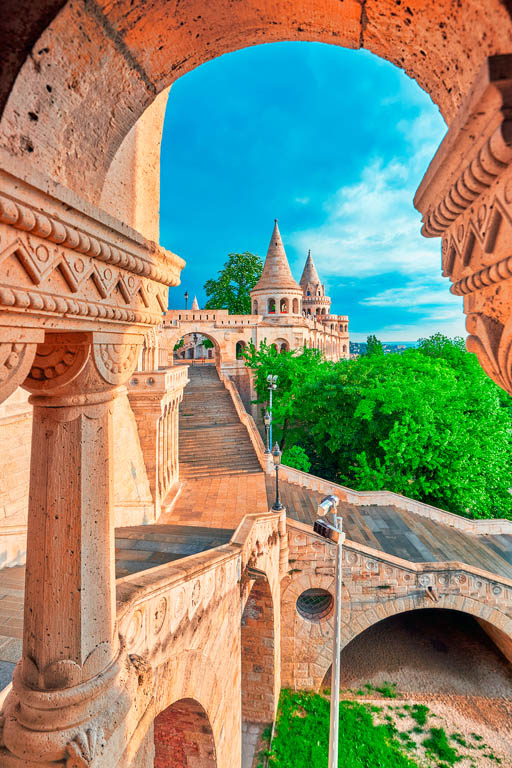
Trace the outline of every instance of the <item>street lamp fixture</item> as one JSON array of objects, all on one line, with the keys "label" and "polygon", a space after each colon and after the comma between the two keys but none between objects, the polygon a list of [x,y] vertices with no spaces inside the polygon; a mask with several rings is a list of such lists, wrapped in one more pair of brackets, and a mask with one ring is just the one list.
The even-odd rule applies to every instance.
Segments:
[{"label": "street lamp fixture", "polygon": [[333,512],[334,524],[322,519],[316,520],[313,527],[316,533],[336,544],[335,595],[334,636],[332,663],[331,700],[329,750],[329,768],[338,768],[339,714],[340,683],[341,643],[341,608],[342,586],[342,545],[345,538],[342,528],[342,518],[336,514],[339,501],[338,497],[334,495],[328,495],[322,499],[317,508],[317,513],[323,518],[331,509]]},{"label": "street lamp fixture", "polygon": [[269,439],[269,429],[271,422],[271,417],[269,411],[265,410],[264,418],[264,422],[266,435],[266,445],[265,454],[271,454]]},{"label": "street lamp fixture", "polygon": [[185,310],[187,310],[188,299],[189,297],[188,291],[186,291],[184,295],[185,301]]},{"label": "street lamp fixture", "polygon": [[272,395],[273,391],[277,389],[277,382],[278,376],[269,374],[267,377],[267,386],[269,390],[269,409],[270,413],[269,430],[269,441],[268,446],[272,445]]},{"label": "street lamp fixture", "polygon": [[275,501],[273,507],[272,506],[273,511],[280,511],[284,508],[280,500],[279,489],[279,468],[281,461],[282,453],[277,442],[276,442],[273,448],[272,453],[272,457],[275,468],[276,474],[276,494]]}]

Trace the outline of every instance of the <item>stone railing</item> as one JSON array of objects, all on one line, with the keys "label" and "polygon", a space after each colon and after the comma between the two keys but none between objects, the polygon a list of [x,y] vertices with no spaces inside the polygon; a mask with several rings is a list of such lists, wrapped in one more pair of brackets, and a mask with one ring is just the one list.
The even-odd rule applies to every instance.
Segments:
[{"label": "stone railing", "polygon": [[[392,555],[362,544],[346,539],[343,546],[344,583],[345,581],[345,567],[358,578],[366,573],[365,584],[370,585],[373,578],[380,583],[380,590],[384,582],[397,592],[397,586],[426,590],[430,587],[436,591],[432,595],[433,608],[438,594],[451,590],[461,593],[467,592],[473,599],[478,599],[490,606],[498,607],[508,615],[512,615],[512,580],[494,573],[460,561],[414,562]],[[311,537],[317,540],[319,548],[331,547],[333,551],[332,575],[334,576],[334,545],[325,544],[325,540],[313,531],[311,527],[297,521],[288,519],[287,524],[289,531],[289,544],[293,564],[298,563],[294,559],[297,547],[301,547]]]},{"label": "stone railing", "polygon": [[188,380],[188,361],[184,361],[183,365],[170,367],[163,370],[158,370],[146,372],[135,371],[132,376],[129,382],[129,390],[136,390],[142,388],[146,391],[153,389],[156,391],[170,392],[174,390],[181,390],[185,387]]},{"label": "stone railing", "polygon": [[[262,570],[275,569],[277,573],[266,573],[269,580],[278,582],[279,556],[276,551],[273,561],[269,554],[273,546],[279,548],[281,516],[273,512],[262,515],[246,515],[235,530],[230,543],[137,573],[117,579],[117,616],[120,632],[126,643],[128,653],[153,658],[155,654],[163,658],[179,652],[180,632],[173,638],[180,623],[185,619],[190,622],[209,609],[216,609],[222,599],[234,594],[240,596],[239,584],[248,578],[245,574],[245,569],[249,564],[258,566]],[[265,540],[269,543],[269,547],[260,547]]]},{"label": "stone railing", "polygon": [[265,452],[265,447],[263,441],[252,416],[248,414],[241,399],[238,391],[234,383],[218,369],[219,376],[224,385],[231,397],[239,418],[246,428],[248,432],[252,444],[263,471],[267,471],[268,463],[268,458]]},{"label": "stone railing", "polygon": [[390,491],[357,491],[281,464],[280,475],[283,480],[321,493],[337,495],[342,501],[359,506],[375,505],[380,506],[391,506],[411,512],[471,534],[512,534],[512,521],[503,519],[483,520],[472,520],[464,517],[409,498]]}]

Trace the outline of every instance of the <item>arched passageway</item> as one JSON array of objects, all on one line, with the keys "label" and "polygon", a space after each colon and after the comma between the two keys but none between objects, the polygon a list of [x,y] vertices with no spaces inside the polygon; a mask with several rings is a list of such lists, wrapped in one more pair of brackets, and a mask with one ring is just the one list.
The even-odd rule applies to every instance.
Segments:
[{"label": "arched passageway", "polygon": [[[468,696],[509,697],[512,691],[512,666],[489,635],[497,640],[497,629],[471,615],[454,610],[427,608],[397,614],[372,625],[347,644],[341,653],[341,685],[347,688],[359,688],[366,683],[378,685],[386,681],[395,682],[400,691],[412,694],[448,694]],[[331,668],[324,677],[324,686],[331,687]],[[502,632],[502,641],[507,642]]]},{"label": "arched passageway", "polygon": [[175,363],[183,362],[190,363],[196,362],[201,363],[214,363],[220,360],[220,348],[218,342],[212,337],[199,331],[197,332],[190,332],[173,342],[173,357]]},{"label": "arched passageway", "polygon": [[277,696],[275,677],[275,649],[273,600],[269,585],[265,579],[254,583],[243,612],[241,623],[241,637],[242,657],[241,661],[242,677],[242,723],[271,723],[274,718]]},{"label": "arched passageway", "polygon": [[155,718],[154,725],[154,743],[155,749],[154,768],[217,768],[215,744],[212,731],[208,716],[203,707],[196,701],[192,699],[182,699],[168,707]]}]

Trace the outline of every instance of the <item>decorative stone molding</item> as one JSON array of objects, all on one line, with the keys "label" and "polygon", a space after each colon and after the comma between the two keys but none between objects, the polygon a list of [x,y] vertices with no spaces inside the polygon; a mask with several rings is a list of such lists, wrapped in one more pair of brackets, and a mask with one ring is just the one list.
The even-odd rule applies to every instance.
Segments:
[{"label": "decorative stone molding", "polygon": [[423,234],[428,237],[442,237],[442,273],[452,281],[451,293],[464,297],[464,310],[467,316],[468,350],[475,352],[486,373],[508,392],[512,392],[512,366],[509,325],[512,305],[512,252],[510,248],[512,232],[512,54],[488,57],[471,91],[435,155],[416,194],[415,205],[423,215]]},{"label": "decorative stone molding", "polygon": [[[45,332],[39,331],[29,332],[28,336],[32,341],[15,340],[15,336],[21,339],[27,338],[27,333],[18,333],[8,329],[0,328],[0,402],[8,398],[27,377],[32,366],[37,347],[37,341],[42,341]],[[13,340],[8,340],[10,336]]]},{"label": "decorative stone molding", "polygon": [[52,322],[45,327],[68,329],[83,327],[98,329],[98,325],[127,324],[157,325],[167,307],[167,288],[179,284],[179,276],[185,261],[124,227],[115,229],[107,224],[98,210],[95,217],[58,199],[13,176],[4,170],[0,175],[0,317],[18,316],[13,325],[21,325],[19,314],[23,313],[26,325],[36,317],[52,318]]},{"label": "decorative stone molding", "polygon": [[101,728],[96,729],[90,728],[85,731],[79,731],[67,745],[69,756],[66,761],[66,768],[89,768],[92,764],[96,757],[100,755],[104,746],[104,734]]}]

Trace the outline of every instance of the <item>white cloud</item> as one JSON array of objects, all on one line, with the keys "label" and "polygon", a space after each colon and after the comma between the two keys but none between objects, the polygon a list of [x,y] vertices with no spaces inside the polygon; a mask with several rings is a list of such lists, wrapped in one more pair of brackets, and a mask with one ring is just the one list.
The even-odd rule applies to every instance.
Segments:
[{"label": "white cloud", "polygon": [[[412,202],[417,187],[440,141],[442,130],[439,114],[428,108],[413,119],[399,121],[397,128],[404,138],[400,157],[392,157],[386,162],[381,159],[371,159],[354,183],[342,186],[324,205],[325,219],[319,227],[294,232],[290,239],[297,252],[303,255],[310,247],[319,271],[324,278],[348,278],[351,282],[369,277],[374,286],[379,275],[385,275],[388,286],[390,273],[396,277],[396,286],[365,297],[360,302],[362,306],[383,308],[381,328],[376,328],[374,312],[371,327],[361,328],[362,323],[358,321],[358,333],[353,335],[354,340],[364,340],[369,332],[387,340],[410,340],[441,330],[448,335],[464,335],[464,321],[460,299],[449,293],[449,282],[441,277],[440,239],[424,239],[421,234],[421,214],[415,210]],[[403,324],[386,324],[386,308],[403,310]]]},{"label": "white cloud", "polygon": [[364,168],[359,181],[354,184],[342,187],[325,205],[326,218],[323,224],[317,228],[294,232],[290,240],[300,254],[311,248],[318,268],[325,276],[352,277],[366,277],[387,272],[397,272],[404,275],[434,275],[440,271],[440,242],[426,240],[420,235],[421,217],[411,204],[416,183],[411,183],[411,169],[395,159],[384,165],[377,159]]}]

